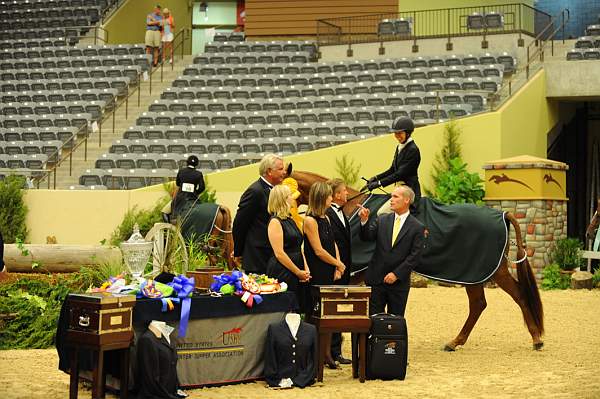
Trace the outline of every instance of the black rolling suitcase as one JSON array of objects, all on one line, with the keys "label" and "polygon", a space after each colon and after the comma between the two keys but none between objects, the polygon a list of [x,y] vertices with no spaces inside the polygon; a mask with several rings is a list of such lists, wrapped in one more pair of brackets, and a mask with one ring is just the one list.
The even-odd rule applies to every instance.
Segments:
[{"label": "black rolling suitcase", "polygon": [[408,344],[407,345],[408,337],[406,322],[404,317],[383,313],[371,315],[372,325],[368,342],[367,353],[367,368],[366,373],[368,379],[397,379],[404,380],[406,375]]}]

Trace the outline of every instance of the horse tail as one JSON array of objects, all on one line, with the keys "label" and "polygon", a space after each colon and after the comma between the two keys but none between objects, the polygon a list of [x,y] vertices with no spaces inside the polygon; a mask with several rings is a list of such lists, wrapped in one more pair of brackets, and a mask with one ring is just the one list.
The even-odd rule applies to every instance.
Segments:
[{"label": "horse tail", "polygon": [[228,267],[231,271],[235,266],[234,261],[230,255],[233,250],[233,238],[231,230],[232,230],[232,221],[231,212],[229,208],[225,206],[219,205],[219,211],[221,212],[223,220],[221,228],[224,231],[223,236],[223,254],[222,252],[223,258],[227,260]]},{"label": "horse tail", "polygon": [[535,277],[527,257],[527,253],[523,243],[521,229],[516,219],[512,214],[507,212],[506,217],[514,227],[517,244],[517,276],[520,290],[524,297],[533,319],[541,335],[544,333],[544,320],[543,307]]}]

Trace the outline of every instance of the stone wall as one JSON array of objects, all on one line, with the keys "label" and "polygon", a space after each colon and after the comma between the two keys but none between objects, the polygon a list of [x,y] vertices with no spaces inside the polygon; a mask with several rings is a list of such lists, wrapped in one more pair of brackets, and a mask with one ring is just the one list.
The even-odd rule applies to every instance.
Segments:
[{"label": "stone wall", "polygon": [[[485,205],[498,209],[510,212],[515,216],[519,223],[523,237],[525,241],[530,264],[539,283],[542,277],[542,269],[550,262],[548,254],[555,241],[567,237],[567,201],[561,200],[488,200]],[[511,244],[509,259],[516,260],[516,245]],[[516,265],[509,262],[509,271],[516,277]],[[510,229],[510,239],[514,241],[515,235],[514,229]]]}]

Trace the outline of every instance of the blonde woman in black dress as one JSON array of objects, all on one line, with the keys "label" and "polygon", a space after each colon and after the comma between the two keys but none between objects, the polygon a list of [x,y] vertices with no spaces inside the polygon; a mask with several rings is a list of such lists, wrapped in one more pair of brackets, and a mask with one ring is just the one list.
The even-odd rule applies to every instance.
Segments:
[{"label": "blonde woman in black dress", "polygon": [[271,217],[268,227],[268,238],[274,254],[267,263],[267,275],[276,278],[281,282],[285,282],[288,286],[288,290],[296,294],[301,310],[303,310],[304,296],[300,291],[303,287],[302,283],[308,282],[312,278],[302,251],[303,236],[293,219],[291,213],[291,203],[293,199],[290,187],[283,185],[277,185],[270,191],[268,203],[268,211]]},{"label": "blonde woman in black dress", "polygon": [[[317,182],[312,185],[309,194],[309,200],[307,213],[304,222],[304,228],[305,242],[304,251],[307,263],[311,273],[311,285],[332,285],[335,280],[340,279],[345,269],[345,265],[341,261],[330,221],[326,213],[332,202],[332,191],[330,186],[324,182]],[[331,368],[337,368],[336,364],[329,352],[325,359],[326,364]],[[312,312],[313,306],[310,309]]]}]

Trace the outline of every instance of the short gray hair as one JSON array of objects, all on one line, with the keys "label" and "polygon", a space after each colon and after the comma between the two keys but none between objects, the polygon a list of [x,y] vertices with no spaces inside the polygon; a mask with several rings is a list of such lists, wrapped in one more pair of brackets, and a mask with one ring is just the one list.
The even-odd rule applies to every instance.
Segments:
[{"label": "short gray hair", "polygon": [[274,169],[275,167],[276,162],[279,160],[283,161],[283,158],[275,154],[270,153],[272,154],[266,154],[261,160],[259,164],[259,172],[260,176],[266,176],[268,170],[270,169]]},{"label": "short gray hair", "polygon": [[407,185],[401,185],[396,188],[400,188],[402,190],[402,194],[405,198],[409,198],[410,202],[410,204],[413,204],[414,203],[415,195],[414,190],[413,192],[412,188]]}]

